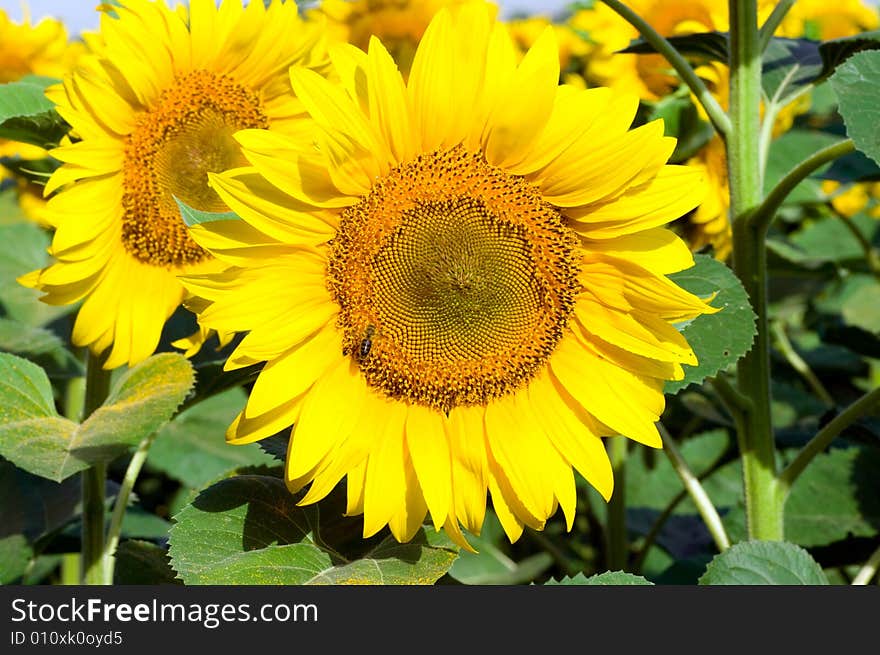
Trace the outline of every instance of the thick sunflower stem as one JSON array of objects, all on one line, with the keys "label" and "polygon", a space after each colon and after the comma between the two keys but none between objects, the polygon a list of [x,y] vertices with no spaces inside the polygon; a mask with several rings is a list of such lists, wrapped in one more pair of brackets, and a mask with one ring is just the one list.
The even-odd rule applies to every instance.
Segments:
[{"label": "thick sunflower stem", "polygon": [[608,569],[614,571],[621,571],[627,569],[628,559],[628,538],[626,524],[625,474],[628,443],[626,437],[614,437],[609,441],[610,456],[614,479],[614,491],[607,508],[606,535],[606,564]]},{"label": "thick sunflower stem", "polygon": [[761,46],[758,29],[756,0],[729,0],[730,33],[730,115],[732,128],[727,148],[730,189],[730,205],[734,244],[733,267],[748,294],[757,318],[757,334],[752,350],[738,362],[737,382],[740,394],[749,400],[749,406],[738,429],[738,438],[743,466],[748,532],[750,539],[783,540],[782,504],[776,492],[776,469],[774,439],[770,411],[770,347],[767,307],[766,225],[751,221],[750,216],[761,206],[762,196],[760,156]]},{"label": "thick sunflower stem", "polygon": [[[96,585],[107,584],[104,573],[103,558],[104,549],[106,464],[98,464],[81,474],[82,484],[82,555],[81,575],[83,584]],[[90,353],[87,361],[85,398],[83,412],[83,419],[88,418],[107,398],[110,386],[111,372],[102,368],[102,359]]]}]

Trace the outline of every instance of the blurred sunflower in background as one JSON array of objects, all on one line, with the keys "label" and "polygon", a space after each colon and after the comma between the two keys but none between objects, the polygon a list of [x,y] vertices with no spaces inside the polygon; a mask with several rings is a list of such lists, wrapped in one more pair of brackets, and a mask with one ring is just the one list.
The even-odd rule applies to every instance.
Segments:
[{"label": "blurred sunflower in background", "polygon": [[[46,18],[33,26],[27,16],[21,23],[13,22],[5,11],[0,10],[0,83],[15,82],[29,75],[60,78],[72,68],[84,49],[82,42],[70,42],[65,26],[61,22]],[[42,188],[27,171],[41,168],[42,161],[48,156],[47,151],[39,146],[0,139],[0,188],[14,187],[17,191],[18,202],[25,216],[39,224],[48,225],[43,215],[45,204],[42,198]]]},{"label": "blurred sunflower in background", "polygon": [[349,514],[363,514],[365,537],[387,526],[399,541],[410,540],[429,512],[434,524],[466,546],[461,528],[479,534],[489,494],[509,540],[516,540],[526,525],[539,530],[560,506],[570,529],[576,507],[574,468],[607,499],[613,490],[612,472],[601,437],[620,434],[653,447],[662,446],[655,424],[664,408],[663,381],[682,378],[682,364],[695,364],[695,355],[674,324],[715,310],[665,277],[694,264],[689,248],[664,225],[697,206],[705,193],[703,174],[691,167],[665,165],[676,142],[664,136],[661,120],[630,131],[639,98],[601,88],[585,90],[559,85],[559,56],[553,29],[547,28],[521,60],[509,34],[481,2],[436,15],[415,52],[407,83],[379,39],[371,39],[366,53],[348,44],[330,48],[340,85],[298,66],[290,71],[294,90],[307,109],[317,149],[273,130],[244,130],[236,135],[251,166],[210,176],[213,189],[243,220],[203,222],[190,228],[196,243],[233,267],[222,274],[186,275],[183,282],[204,307],[198,320],[209,328],[247,333],[226,364],[227,370],[266,361],[245,407],[227,432],[230,443],[250,443],[293,426],[285,477],[292,492],[311,484],[301,503],[317,502],[346,477]]},{"label": "blurred sunflower in background", "polygon": [[[471,2],[484,0],[321,0],[320,5],[306,14],[313,19],[325,19],[329,38],[339,43],[349,43],[364,50],[368,47],[371,37],[375,36],[381,40],[405,76],[409,72],[417,46],[433,16],[442,8],[454,9]],[[486,2],[495,11],[496,5]]]},{"label": "blurred sunflower in background", "polygon": [[[45,215],[56,231],[49,251],[57,261],[20,279],[23,284],[45,291],[44,302],[63,305],[83,300],[71,337],[76,345],[89,346],[95,354],[106,353],[105,368],[136,364],[154,352],[165,323],[185,296],[177,274],[221,269],[222,265],[188,236],[175,199],[201,210],[224,211],[228,208],[207,185],[207,172],[230,169],[245,163],[232,133],[244,128],[293,129],[303,108],[289,92],[287,69],[293,63],[316,68],[326,65],[321,32],[299,18],[295,2],[250,3],[245,9],[238,0],[192,0],[189,9],[170,10],[163,1],[123,0],[116,6],[105,6],[99,33],[88,39],[90,52],[81,58],[77,70],[47,92],[58,112],[72,127],[73,141],[50,152],[64,164],[48,179],[46,194],[61,191],[49,200]],[[197,345],[206,334],[203,330],[184,345]]]}]

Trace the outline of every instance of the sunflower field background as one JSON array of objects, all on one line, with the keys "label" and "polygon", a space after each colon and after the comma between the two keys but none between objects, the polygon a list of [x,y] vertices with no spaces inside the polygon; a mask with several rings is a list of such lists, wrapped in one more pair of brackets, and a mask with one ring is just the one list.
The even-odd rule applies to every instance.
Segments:
[{"label": "sunflower field background", "polygon": [[585,0],[551,15],[514,15],[485,0],[196,0],[173,6],[158,0],[116,0],[98,6],[100,28],[74,35],[57,19],[15,21],[0,10],[0,578],[2,584],[339,584],[572,585],[880,584],[880,11],[862,0]]}]

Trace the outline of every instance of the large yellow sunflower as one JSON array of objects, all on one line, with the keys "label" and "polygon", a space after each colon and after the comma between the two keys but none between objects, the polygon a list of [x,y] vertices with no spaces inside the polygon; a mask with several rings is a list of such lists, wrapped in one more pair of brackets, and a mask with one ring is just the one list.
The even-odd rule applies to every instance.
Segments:
[{"label": "large yellow sunflower", "polygon": [[692,168],[665,165],[674,145],[659,121],[629,131],[639,98],[558,85],[559,61],[553,30],[549,28],[519,62],[513,40],[484,7],[472,6],[455,13],[443,9],[426,29],[406,84],[385,48],[374,38],[367,53],[350,46],[330,48],[341,86],[299,67],[290,71],[294,90],[309,111],[317,150],[270,130],[245,130],[236,135],[251,166],[210,176],[213,187],[242,220],[199,223],[190,232],[198,243],[234,267],[224,273],[186,276],[185,285],[206,303],[199,320],[212,329],[248,332],[226,364],[229,369],[265,361],[245,408],[227,432],[231,443],[250,443],[293,425],[285,476],[292,492],[312,483],[301,502],[316,502],[346,477],[349,514],[363,514],[365,537],[388,525],[398,540],[409,540],[427,516],[463,544],[462,527],[479,534],[489,493],[508,537],[515,541],[526,524],[539,530],[560,505],[570,527],[576,505],[574,467],[607,499],[612,492],[612,473],[601,437],[618,433],[653,447],[662,446],[655,424],[664,408],[663,381],[682,377],[682,364],[695,364],[695,354],[673,324],[714,310],[664,276],[693,265],[688,247],[663,225],[697,206],[704,192],[703,176]]},{"label": "large yellow sunflower", "polygon": [[[33,26],[27,17],[20,23],[13,22],[5,11],[0,10],[0,83],[14,82],[28,75],[38,75],[59,78],[72,67],[84,48],[81,42],[69,42],[66,29],[62,23],[51,19],[44,19]],[[0,159],[6,160],[11,166],[0,165],[0,184],[16,186],[19,203],[25,215],[38,223],[45,223],[43,218],[44,204],[41,197],[42,188],[17,174],[11,164],[44,159],[48,153],[38,146],[0,139]]]},{"label": "large yellow sunflower", "polygon": [[52,155],[64,163],[49,180],[45,192],[62,191],[48,202],[47,214],[56,231],[50,251],[58,262],[22,278],[23,283],[43,290],[48,304],[68,304],[84,299],[73,330],[73,343],[90,346],[95,353],[107,351],[106,368],[137,363],[155,351],[164,323],[185,296],[177,274],[218,269],[221,265],[189,237],[174,198],[202,210],[223,211],[227,208],[207,185],[207,172],[224,170],[245,163],[232,133],[243,128],[267,128],[289,132],[303,107],[288,93],[287,70],[292,63],[313,66],[323,65],[318,30],[299,19],[295,2],[250,3],[245,9],[238,0],[224,0],[218,8],[213,0],[192,0],[188,13],[181,7],[172,12],[163,2],[123,0],[102,15],[100,34],[88,40],[93,52],[82,59],[77,71],[47,93],[72,128],[76,141],[52,151]]}]

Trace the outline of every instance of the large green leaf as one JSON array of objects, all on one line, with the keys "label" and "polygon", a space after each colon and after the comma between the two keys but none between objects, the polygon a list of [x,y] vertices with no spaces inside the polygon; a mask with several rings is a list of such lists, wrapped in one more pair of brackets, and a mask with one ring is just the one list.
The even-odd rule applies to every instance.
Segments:
[{"label": "large green leaf", "polygon": [[856,53],[839,66],[829,80],[837,97],[839,111],[845,122],[848,136],[852,138],[857,148],[876,162],[880,164],[880,131],[876,128],[880,122],[880,51],[874,50]]},{"label": "large green leaf", "polygon": [[701,315],[682,328],[682,333],[694,351],[699,362],[697,366],[684,366],[685,376],[683,380],[666,382],[665,393],[675,393],[692,384],[696,384],[724,370],[745,354],[751,347],[755,333],[755,317],[746,293],[738,279],[726,265],[706,255],[696,255],[694,267],[670,276],[675,283],[688,291],[702,297],[707,297],[717,293],[710,305],[722,310],[712,314]]},{"label": "large green leaf", "polygon": [[827,585],[828,581],[821,568],[804,549],[792,543],[780,542],[749,541],[736,544],[713,559],[708,566],[706,572],[699,580],[699,585]]},{"label": "large green leaf", "polygon": [[55,333],[45,328],[30,325],[6,318],[0,318],[0,352],[7,352],[23,356],[42,365],[46,368],[61,375],[78,376],[84,373],[82,364],[67,348],[63,340]]},{"label": "large green leaf", "polygon": [[588,577],[581,573],[572,577],[566,577],[559,580],[552,579],[547,581],[544,585],[555,586],[570,586],[574,585],[587,586],[650,586],[653,584],[644,577],[621,571],[608,571],[603,573],[593,575]]},{"label": "large green leaf", "polygon": [[880,284],[876,279],[872,279],[870,284],[863,285],[858,289],[843,302],[842,311],[842,316],[846,324],[862,329],[875,334],[880,334]]},{"label": "large green leaf", "polygon": [[[714,31],[710,32],[671,36],[666,39],[681,53],[687,57],[709,61],[727,62],[729,47],[727,33]],[[618,51],[622,54],[656,54],[657,50],[649,43],[643,39],[637,39],[626,48]]]},{"label": "large green leaf", "polygon": [[66,124],[54,110],[54,105],[44,96],[45,88],[58,81],[50,78],[29,76],[18,81],[0,85],[0,138],[25,142],[43,147],[56,145],[68,129]]},{"label": "large green leaf", "polygon": [[246,401],[246,394],[239,388],[235,388],[209,398],[184,411],[170,423],[161,429],[149,453],[148,466],[160,470],[191,488],[199,488],[223,474],[236,468],[274,464],[274,458],[263,452],[258,444],[235,446],[226,443],[225,432]]},{"label": "large green leaf", "polygon": [[70,523],[79,513],[81,496],[79,478],[72,478],[58,483],[27,473],[6,460],[0,459],[0,537],[21,534],[31,543],[39,540]]},{"label": "large green leaf", "polygon": [[347,532],[351,538],[360,521],[340,518],[342,506],[322,512],[324,504],[299,507],[281,479],[264,475],[242,475],[220,481],[202,492],[193,503],[178,514],[172,531],[170,552],[173,567],[186,584],[432,584],[448,571],[457,556],[457,549],[443,533],[422,529],[410,543],[399,544],[390,536],[370,545],[368,550],[356,557],[343,557],[333,537]]},{"label": "large green leaf", "polygon": [[877,491],[880,474],[880,456],[875,449],[848,448],[834,450],[816,457],[794,485],[785,507],[785,538],[806,547],[822,546],[851,537],[875,537],[880,531],[880,496]]},{"label": "large green leaf", "polygon": [[23,469],[51,480],[60,481],[99,462],[109,461],[122,454],[165,423],[181,403],[193,384],[192,368],[186,359],[177,354],[159,354],[143,362],[120,377],[104,404],[81,425],[60,416],[55,409],[51,385],[44,371],[30,362],[12,355],[0,354],[0,443],[0,454]]}]

